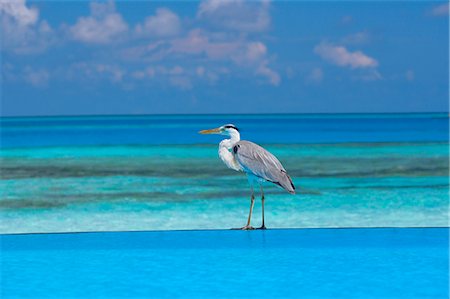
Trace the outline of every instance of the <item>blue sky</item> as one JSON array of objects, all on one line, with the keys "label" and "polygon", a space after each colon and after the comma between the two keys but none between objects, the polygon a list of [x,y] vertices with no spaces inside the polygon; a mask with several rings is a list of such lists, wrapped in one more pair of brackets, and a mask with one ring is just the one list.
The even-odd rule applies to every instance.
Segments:
[{"label": "blue sky", "polygon": [[173,2],[123,1],[18,1],[0,2],[2,41],[2,85],[1,116],[31,115],[130,114],[189,113],[345,113],[368,112],[448,112],[449,58],[448,2],[425,2],[353,1],[347,2],[267,1],[217,0]]}]

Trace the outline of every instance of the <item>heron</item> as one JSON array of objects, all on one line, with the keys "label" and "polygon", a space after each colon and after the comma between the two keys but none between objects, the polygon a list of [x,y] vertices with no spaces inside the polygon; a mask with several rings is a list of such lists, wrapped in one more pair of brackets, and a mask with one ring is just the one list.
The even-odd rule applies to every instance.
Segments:
[{"label": "heron", "polygon": [[230,137],[219,142],[219,148],[218,152],[219,156],[226,166],[231,169],[237,171],[241,171],[246,173],[251,190],[251,196],[250,209],[247,224],[239,229],[244,230],[251,230],[255,229],[250,225],[255,198],[254,193],[254,189],[258,184],[261,193],[262,213],[262,225],[258,229],[266,229],[264,218],[264,204],[265,198],[262,184],[267,181],[278,185],[290,193],[295,195],[295,187],[292,180],[283,166],[275,156],[259,145],[249,141],[240,140],[240,133],[238,128],[232,124],[227,124],[217,128],[199,131],[200,134],[217,134]]}]

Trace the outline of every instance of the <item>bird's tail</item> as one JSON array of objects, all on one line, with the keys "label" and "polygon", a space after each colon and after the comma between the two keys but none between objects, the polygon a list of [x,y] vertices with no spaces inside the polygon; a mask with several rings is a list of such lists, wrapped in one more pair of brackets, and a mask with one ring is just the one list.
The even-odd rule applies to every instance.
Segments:
[{"label": "bird's tail", "polygon": [[290,177],[286,172],[282,171],[282,175],[280,179],[277,183],[278,184],[287,191],[292,194],[295,194],[295,187]]}]

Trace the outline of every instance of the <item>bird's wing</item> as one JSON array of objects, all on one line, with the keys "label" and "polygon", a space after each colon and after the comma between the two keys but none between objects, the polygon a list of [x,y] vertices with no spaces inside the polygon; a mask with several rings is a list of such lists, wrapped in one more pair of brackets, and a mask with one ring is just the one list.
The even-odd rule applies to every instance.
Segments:
[{"label": "bird's wing", "polygon": [[257,144],[247,141],[238,141],[233,148],[233,153],[239,163],[244,171],[271,182],[278,184],[291,193],[295,193],[295,188],[289,176],[283,166],[275,156]]}]

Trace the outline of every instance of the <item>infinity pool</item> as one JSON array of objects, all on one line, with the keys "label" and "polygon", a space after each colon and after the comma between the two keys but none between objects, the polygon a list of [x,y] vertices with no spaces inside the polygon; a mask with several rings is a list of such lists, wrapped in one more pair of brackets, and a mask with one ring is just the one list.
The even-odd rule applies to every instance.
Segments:
[{"label": "infinity pool", "polygon": [[449,228],[372,228],[368,229],[298,229],[255,231],[232,231],[227,230],[88,233],[1,235],[1,298],[213,298],[442,298],[448,298],[449,264]]}]

